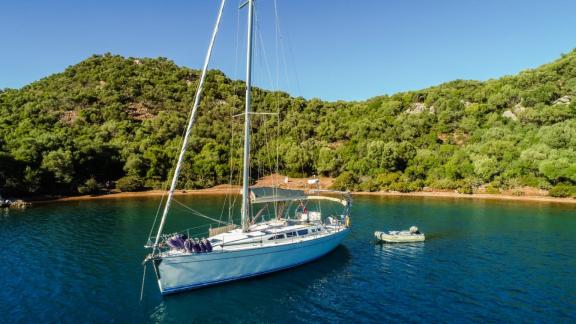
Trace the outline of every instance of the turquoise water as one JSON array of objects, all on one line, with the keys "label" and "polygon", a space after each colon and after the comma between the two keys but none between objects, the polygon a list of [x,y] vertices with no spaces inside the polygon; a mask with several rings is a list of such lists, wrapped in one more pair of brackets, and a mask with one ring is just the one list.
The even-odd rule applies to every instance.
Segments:
[{"label": "turquoise water", "polygon": [[[0,211],[0,314],[3,322],[180,322],[336,322],[417,321],[467,322],[472,321],[574,322],[576,318],[576,206],[541,203],[503,202],[421,198],[356,197],[353,209],[353,229],[351,235],[334,252],[315,262],[293,269],[270,275],[162,298],[150,271],[147,277],[144,300],[139,302],[144,244],[158,204],[158,199],[102,200],[46,204],[22,210]],[[415,224],[428,235],[425,243],[401,245],[375,244],[373,230],[404,229]],[[177,199],[192,205],[201,212],[221,215],[222,197],[198,196]],[[168,222],[168,231],[204,224],[204,220],[177,209]]]}]

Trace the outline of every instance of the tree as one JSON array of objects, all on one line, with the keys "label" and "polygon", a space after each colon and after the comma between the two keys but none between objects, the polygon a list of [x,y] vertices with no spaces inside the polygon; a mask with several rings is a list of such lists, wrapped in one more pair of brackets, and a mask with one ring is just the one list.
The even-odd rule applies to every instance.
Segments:
[{"label": "tree", "polygon": [[[425,185],[471,193],[480,184],[490,184],[495,190],[527,184],[544,188],[575,184],[576,118],[576,50],[554,62],[519,74],[483,82],[458,80],[425,89],[375,97],[365,101],[345,102],[328,102],[317,99],[294,98],[285,93],[253,88],[253,107],[255,112],[278,112],[279,116],[262,115],[252,116],[251,174],[254,178],[276,171],[277,160],[280,173],[303,176],[319,173],[339,178],[339,187],[372,190],[415,190]],[[182,141],[182,137],[200,72],[181,67],[166,59],[127,58],[110,54],[93,56],[65,70],[19,89],[0,90],[0,184],[6,194],[39,194],[50,192],[72,194],[84,189],[118,181],[127,188],[134,189],[138,187],[161,188],[170,178]],[[179,188],[198,188],[229,182],[231,169],[235,171],[231,178],[237,182],[242,159],[243,119],[234,117],[243,111],[245,84],[229,79],[220,71],[209,72],[203,97],[181,172]],[[502,116],[505,110],[510,110],[519,118],[514,123]]]},{"label": "tree", "polygon": [[319,152],[317,163],[317,172],[320,174],[332,176],[337,174],[339,170],[338,171],[340,164],[340,160],[337,154],[333,149],[326,147],[322,147]]},{"label": "tree", "polygon": [[70,151],[66,150],[61,149],[61,148],[55,151],[51,151],[44,155],[41,166],[44,169],[51,172],[54,176],[57,181],[64,184],[69,184],[73,181],[74,177],[74,170],[72,154]]},{"label": "tree", "polygon": [[100,185],[96,180],[95,178],[90,178],[82,185],[78,186],[78,192],[81,194],[95,194],[99,192],[100,190]]},{"label": "tree", "polygon": [[344,171],[337,177],[335,179],[331,187],[332,189],[339,190],[353,190],[358,181],[358,180],[351,172],[345,171]]},{"label": "tree", "polygon": [[144,183],[141,178],[140,178],[136,176],[127,176],[120,178],[116,183],[116,188],[123,192],[129,192],[140,191],[140,190],[144,189]]}]

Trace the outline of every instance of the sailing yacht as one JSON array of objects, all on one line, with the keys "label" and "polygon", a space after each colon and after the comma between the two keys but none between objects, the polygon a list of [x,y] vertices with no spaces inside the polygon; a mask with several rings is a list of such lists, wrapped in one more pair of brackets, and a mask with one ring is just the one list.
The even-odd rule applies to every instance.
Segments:
[{"label": "sailing yacht", "polygon": [[[185,232],[166,234],[162,232],[171,207],[174,193],[201,97],[207,70],[226,0],[222,0],[204,63],[198,87],[177,163],[156,235],[145,246],[153,251],[145,258],[145,264],[150,262],[154,269],[160,292],[164,295],[261,275],[301,265],[324,256],[338,246],[350,231],[350,211],[352,202],[349,193],[322,190],[318,187],[310,190],[294,190],[275,187],[250,187],[250,135],[252,54],[254,1],[248,0],[241,7],[248,6],[246,60],[246,87],[244,119],[243,183],[242,190],[241,224],[226,223],[221,226],[209,229],[208,238],[200,240],[189,237]],[[339,206],[338,211],[329,213],[321,208],[321,200]],[[266,219],[264,212],[271,211]]]}]

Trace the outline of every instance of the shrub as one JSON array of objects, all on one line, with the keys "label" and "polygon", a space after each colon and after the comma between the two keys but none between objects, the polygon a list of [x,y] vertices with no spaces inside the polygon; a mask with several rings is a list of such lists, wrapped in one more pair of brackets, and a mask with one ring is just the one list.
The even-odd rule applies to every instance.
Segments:
[{"label": "shrub", "polygon": [[549,195],[553,197],[567,197],[576,195],[576,186],[569,185],[567,184],[558,184],[549,190]]},{"label": "shrub", "polygon": [[432,181],[429,185],[430,187],[434,189],[446,190],[453,190],[458,188],[459,186],[457,182],[449,179],[440,179]]},{"label": "shrub", "polygon": [[522,175],[518,180],[519,184],[522,185],[536,188],[540,187],[540,185],[543,179],[544,181],[546,180],[535,176],[531,174],[526,174],[528,175]]},{"label": "shrub", "polygon": [[94,178],[90,178],[82,185],[78,186],[77,191],[81,194],[94,194],[98,193],[100,189],[100,185],[98,183]]},{"label": "shrub", "polygon": [[473,194],[476,186],[475,185],[474,180],[470,179],[464,179],[460,181],[460,184],[457,190],[458,193],[467,194]]},{"label": "shrub", "polygon": [[514,189],[516,190],[513,190],[511,194],[514,196],[524,196],[525,194],[525,192],[519,189]]},{"label": "shrub", "polygon": [[378,183],[373,179],[371,178],[369,178],[365,180],[361,180],[360,184],[358,185],[359,189],[363,191],[367,191],[371,192],[378,191],[379,189]]},{"label": "shrub", "polygon": [[353,190],[357,182],[357,181],[356,177],[350,172],[346,171],[342,173],[334,180],[334,181],[331,187],[332,189],[339,190]]},{"label": "shrub", "polygon": [[422,190],[423,184],[421,181],[410,181],[406,179],[401,179],[400,181],[396,182],[393,183],[388,186],[389,190],[403,192],[410,192]]},{"label": "shrub", "polygon": [[139,191],[144,189],[144,182],[139,177],[135,176],[126,176],[124,177],[119,179],[116,183],[116,188],[124,192],[131,191]]},{"label": "shrub", "polygon": [[457,192],[463,194],[473,194],[474,192],[473,187],[467,184],[464,184],[457,188]]},{"label": "shrub", "polygon": [[397,182],[400,177],[401,174],[397,172],[393,173],[383,173],[376,176],[375,180],[376,184],[381,188],[379,189],[386,189],[392,184],[396,182]]},{"label": "shrub", "polygon": [[499,188],[496,187],[492,185],[488,185],[487,187],[486,185],[485,192],[488,194],[499,194],[500,192]]},{"label": "shrub", "polygon": [[[170,179],[169,177],[166,181],[162,181],[158,179],[146,179],[144,182],[144,188],[167,188],[170,184]],[[184,187],[187,188],[189,187]]]}]

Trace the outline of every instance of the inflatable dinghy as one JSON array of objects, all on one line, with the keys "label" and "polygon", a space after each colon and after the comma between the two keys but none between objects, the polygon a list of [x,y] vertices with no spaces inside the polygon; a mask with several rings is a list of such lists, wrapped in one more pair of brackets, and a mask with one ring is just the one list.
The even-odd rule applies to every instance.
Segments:
[{"label": "inflatable dinghy", "polygon": [[416,226],[412,226],[409,230],[405,231],[391,231],[387,232],[375,231],[375,237],[379,240],[387,242],[395,243],[412,242],[420,242],[425,240],[425,236],[424,233],[421,233]]}]

